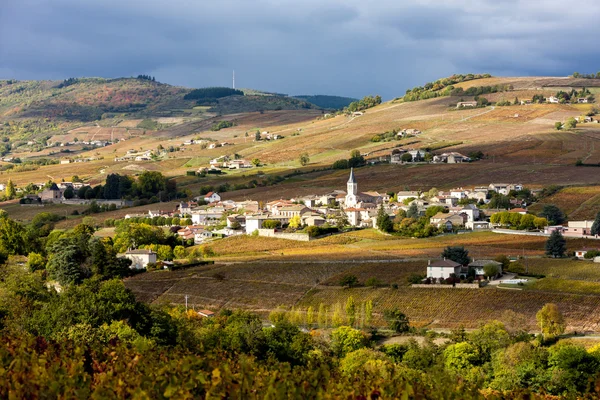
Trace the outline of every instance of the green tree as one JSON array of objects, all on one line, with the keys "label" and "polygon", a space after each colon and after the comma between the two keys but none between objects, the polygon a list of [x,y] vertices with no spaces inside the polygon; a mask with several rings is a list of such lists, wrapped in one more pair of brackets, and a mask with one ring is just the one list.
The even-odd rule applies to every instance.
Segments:
[{"label": "green tree", "polygon": [[416,203],[412,203],[406,213],[406,217],[409,218],[418,218],[419,214],[419,211],[417,206]]},{"label": "green tree", "polygon": [[384,317],[390,329],[397,333],[403,333],[409,331],[410,327],[408,317],[398,309],[393,309],[391,310],[386,310],[384,313]]},{"label": "green tree", "polygon": [[68,186],[65,190],[63,194],[64,198],[68,200],[68,199],[72,199],[75,195],[74,189],[70,186]]},{"label": "green tree", "polygon": [[334,352],[338,357],[342,357],[351,352],[358,350],[367,346],[368,341],[366,336],[362,331],[346,326],[341,326],[332,331],[331,336],[331,345]]},{"label": "green tree", "polygon": [[301,154],[299,158],[299,161],[302,166],[306,166],[309,162],[310,161],[310,157],[309,157],[308,153],[305,152]]},{"label": "green tree", "polygon": [[577,125],[577,121],[573,117],[569,117],[571,118],[568,118],[564,125],[564,128],[569,130],[574,129],[575,129]]},{"label": "green tree", "polygon": [[44,257],[40,254],[32,252],[28,254],[28,259],[27,266],[29,270],[29,271],[33,272],[38,270],[42,270],[44,269],[46,265],[46,261]]},{"label": "green tree", "polygon": [[564,125],[560,122],[556,122],[555,125],[554,124],[556,130],[562,130],[563,126]]},{"label": "green tree", "polygon": [[51,277],[57,281],[63,286],[71,284],[80,284],[84,278],[89,277],[91,273],[86,263],[87,253],[87,249],[82,249],[72,237],[62,237],[53,244],[49,249],[50,257],[47,265],[47,269]]},{"label": "green tree", "polygon": [[261,139],[261,135],[260,131],[257,130],[255,133],[255,141],[260,141]]},{"label": "green tree", "polygon": [[186,251],[184,247],[180,245],[177,246],[176,245],[173,251],[174,257],[177,259],[184,259],[186,256]]},{"label": "green tree", "polygon": [[255,158],[251,160],[251,162],[255,167],[259,167],[261,165],[261,161],[257,158]]},{"label": "green tree", "polygon": [[156,171],[144,171],[139,175],[135,186],[138,192],[142,197],[149,198],[158,195],[159,192],[164,191],[167,187],[167,182],[165,177],[160,172]]},{"label": "green tree", "polygon": [[15,186],[12,180],[9,177],[5,190],[5,195],[8,200],[13,199],[16,195],[16,191]]},{"label": "green tree", "polygon": [[413,158],[411,154],[409,153],[404,153],[401,157],[401,161],[404,162],[412,162]]},{"label": "green tree", "polygon": [[556,205],[548,204],[544,206],[542,211],[539,216],[547,219],[550,225],[559,225],[565,222],[565,217],[563,212]]},{"label": "green tree", "polygon": [[358,279],[355,275],[347,274],[349,275],[344,275],[340,280],[340,285],[342,286],[346,286],[350,288],[357,285],[358,283]]},{"label": "green tree", "polygon": [[262,225],[266,229],[275,229],[281,226],[281,222],[277,220],[265,220]]},{"label": "green tree", "polygon": [[361,371],[368,371],[371,373],[375,373],[380,370],[380,374],[387,369],[386,367],[391,365],[390,358],[383,352],[367,348],[363,348],[349,353],[340,361],[340,371],[348,376],[353,376]]},{"label": "green tree", "polygon": [[28,247],[29,244],[25,228],[19,223],[9,218],[0,218],[0,248],[10,255],[23,255],[27,254]]},{"label": "green tree", "polygon": [[350,326],[354,326],[356,319],[356,304],[352,296],[349,296],[347,300],[345,308],[347,319],[348,317],[348,322]]},{"label": "green tree", "polygon": [[499,268],[496,264],[490,263],[485,265],[484,265],[483,269],[485,277],[489,278],[493,278],[497,276],[499,272]]},{"label": "green tree", "polygon": [[547,241],[545,245],[546,254],[555,258],[559,258],[564,256],[566,251],[566,241],[560,231],[554,230],[551,234]]},{"label": "green tree", "polygon": [[378,211],[377,217],[376,224],[379,230],[383,232],[391,232],[393,229],[393,224],[383,206],[383,204],[381,204]]},{"label": "green tree", "polygon": [[327,311],[326,306],[322,303],[319,304],[319,305],[317,317],[317,321],[319,328],[325,328],[327,325]]},{"label": "green tree", "polygon": [[470,260],[469,257],[469,252],[462,246],[447,246],[441,254],[442,257],[449,259],[462,265],[468,265]]},{"label": "green tree", "polygon": [[562,334],[565,330],[565,322],[562,314],[556,305],[552,303],[547,303],[536,315],[536,319],[544,337],[549,338]]},{"label": "green tree", "polygon": [[591,235],[599,235],[600,233],[600,212],[598,212],[592,225],[591,230]]},{"label": "green tree", "polygon": [[467,371],[474,367],[479,359],[478,348],[467,342],[460,342],[449,346],[445,349],[443,354],[445,367],[451,370],[460,372]]}]

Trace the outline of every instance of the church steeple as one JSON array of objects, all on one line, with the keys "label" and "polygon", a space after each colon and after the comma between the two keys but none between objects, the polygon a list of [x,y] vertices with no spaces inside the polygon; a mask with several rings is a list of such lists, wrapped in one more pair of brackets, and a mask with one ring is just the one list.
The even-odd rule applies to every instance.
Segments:
[{"label": "church steeple", "polygon": [[350,176],[348,182],[349,185],[351,183],[356,184],[356,180],[353,172],[353,168],[351,168]]},{"label": "church steeple", "polygon": [[351,168],[349,179],[347,183],[347,191],[348,195],[355,195],[358,193],[357,190],[357,183],[353,172],[353,168]]}]

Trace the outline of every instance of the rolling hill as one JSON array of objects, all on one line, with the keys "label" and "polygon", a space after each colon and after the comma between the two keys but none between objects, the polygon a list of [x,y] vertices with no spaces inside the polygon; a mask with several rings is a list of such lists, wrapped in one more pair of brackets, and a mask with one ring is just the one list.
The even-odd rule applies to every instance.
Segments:
[{"label": "rolling hill", "polygon": [[[467,164],[437,164],[403,165],[377,164],[356,170],[363,189],[383,191],[438,188],[488,184],[493,181],[516,181],[536,188],[549,185],[587,186],[600,184],[596,168],[576,166],[577,162],[594,167],[600,163],[600,125],[595,122],[580,124],[573,130],[556,130],[554,124],[572,117],[595,113],[596,101],[586,104],[540,104],[512,105],[514,99],[529,100],[535,95],[552,96],[559,91],[580,90],[585,86],[593,95],[600,90],[600,80],[592,79],[549,77],[482,77],[453,84],[467,93],[478,92],[478,88],[496,86],[504,89],[480,95],[493,103],[485,107],[457,109],[456,102],[474,100],[472,95],[439,95],[425,100],[409,101],[399,98],[363,111],[361,115],[341,115],[325,117],[321,110],[295,104],[292,110],[274,108],[249,112],[235,108],[240,96],[227,97],[223,102],[239,112],[220,116],[208,107],[196,106],[184,117],[146,117],[156,124],[156,129],[141,129],[144,116],[126,115],[64,127],[65,122],[58,118],[51,118],[52,130],[34,126],[20,128],[60,141],[118,137],[124,140],[110,146],[89,150],[71,146],[72,153],[62,153],[57,148],[35,147],[21,139],[20,145],[10,153],[23,159],[90,157],[97,158],[80,166],[80,175],[94,182],[102,181],[107,173],[114,172],[130,174],[143,169],[156,170],[177,178],[179,185],[195,192],[203,185],[228,183],[239,188],[224,195],[236,199],[250,198],[263,200],[322,192],[343,187],[348,172],[342,170],[331,170],[333,161],[348,158],[352,150],[357,149],[374,163],[395,149],[428,149],[435,154],[451,150],[465,154],[481,151],[485,156],[482,160]],[[215,157],[236,154],[248,159],[260,159],[262,174],[283,175],[296,171],[302,173],[275,186],[243,188],[257,178],[255,170],[229,172],[226,176],[201,179],[186,177],[186,172],[204,166]],[[126,80],[111,85],[125,84],[156,91],[156,95],[146,108],[161,110],[179,102],[188,90],[144,81]],[[19,184],[48,179],[70,179],[72,166],[50,165],[20,172],[10,171],[11,178]],[[177,149],[156,160],[138,163],[113,161],[115,157],[124,155],[128,149],[154,149],[160,146]],[[38,89],[47,100],[76,97],[77,84],[61,89]],[[182,142],[201,137],[216,142],[228,142],[229,146],[210,149],[197,145],[181,146]],[[382,133],[417,128],[421,133],[413,137],[400,138]],[[282,136],[281,140],[253,141],[256,130]],[[8,107],[6,98],[2,97],[2,113],[12,110],[13,115],[30,110],[25,105]],[[216,131],[210,129],[215,123],[224,120],[234,122],[232,127]],[[310,158],[309,165],[301,166],[297,157],[306,151]],[[256,95],[264,99],[299,100],[277,96]],[[8,128],[15,130],[20,119],[12,119]],[[45,91],[57,91],[60,95],[48,96]],[[511,105],[499,106],[498,103],[510,101]],[[85,81],[79,85],[99,86]],[[5,171],[0,177],[0,183],[6,179]],[[50,85],[39,82],[31,87]],[[160,91],[171,93],[163,98]],[[252,102],[251,95],[242,98]],[[16,94],[7,97],[13,102]],[[7,83],[0,89],[7,91]]]}]

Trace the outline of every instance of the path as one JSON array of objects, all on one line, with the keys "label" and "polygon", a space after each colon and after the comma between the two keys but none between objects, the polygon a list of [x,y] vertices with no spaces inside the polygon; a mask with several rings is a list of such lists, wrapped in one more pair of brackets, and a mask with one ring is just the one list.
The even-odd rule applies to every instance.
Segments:
[{"label": "path", "polygon": [[462,122],[470,119],[476,117],[486,114],[495,110],[495,106],[491,106],[491,108],[490,109],[478,114],[467,117],[464,118],[457,122]]}]

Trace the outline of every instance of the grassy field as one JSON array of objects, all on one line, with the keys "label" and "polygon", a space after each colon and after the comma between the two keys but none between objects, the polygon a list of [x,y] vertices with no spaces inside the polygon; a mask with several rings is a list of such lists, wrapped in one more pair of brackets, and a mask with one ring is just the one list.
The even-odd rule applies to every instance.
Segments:
[{"label": "grassy field", "polygon": [[568,280],[578,280],[594,282],[600,282],[600,265],[591,261],[585,260],[558,259],[542,258],[537,259],[529,259],[525,262],[520,262],[527,265],[529,272],[536,274],[543,274],[550,278],[554,278]]}]

